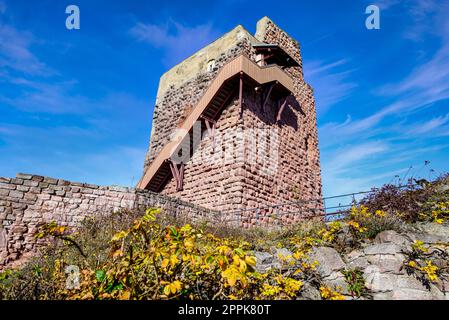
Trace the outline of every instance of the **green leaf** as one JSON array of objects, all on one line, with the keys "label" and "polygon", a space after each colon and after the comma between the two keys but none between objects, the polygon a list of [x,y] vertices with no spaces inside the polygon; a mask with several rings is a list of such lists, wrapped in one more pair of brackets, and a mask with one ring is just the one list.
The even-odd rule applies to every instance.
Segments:
[{"label": "green leaf", "polygon": [[95,273],[96,278],[98,282],[102,282],[105,278],[106,276],[106,272],[103,270],[97,270]]}]

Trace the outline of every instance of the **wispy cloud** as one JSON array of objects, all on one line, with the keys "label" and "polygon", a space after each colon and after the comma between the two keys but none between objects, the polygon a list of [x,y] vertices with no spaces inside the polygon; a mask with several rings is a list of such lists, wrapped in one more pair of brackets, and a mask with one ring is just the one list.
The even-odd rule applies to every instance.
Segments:
[{"label": "wispy cloud", "polygon": [[384,152],[388,150],[388,146],[383,142],[369,142],[356,145],[349,145],[345,147],[338,149],[331,161],[328,162],[325,169],[334,172],[338,172],[350,170],[356,165],[365,160],[376,155]]},{"label": "wispy cloud", "polygon": [[2,14],[6,12],[6,4],[2,1],[0,1],[0,14]]},{"label": "wispy cloud", "polygon": [[13,27],[0,22],[0,68],[4,70],[4,68],[22,72],[26,74],[33,75],[47,76],[53,74],[55,70],[52,70],[36,57],[31,50],[31,46],[37,42],[32,33],[25,31],[20,31]]},{"label": "wispy cloud", "polygon": [[448,115],[436,117],[424,122],[414,123],[408,131],[408,134],[422,135],[423,134],[432,133],[435,135],[446,135],[449,130],[449,113]]},{"label": "wispy cloud", "polygon": [[137,40],[145,42],[156,48],[164,49],[165,53],[165,57],[164,62],[168,65],[172,65],[178,63],[201,48],[214,40],[218,37],[219,33],[218,31],[214,29],[210,23],[191,27],[190,26],[186,26],[174,21],[162,25],[138,23],[130,30],[131,35],[137,39]]},{"label": "wispy cloud", "polygon": [[315,61],[305,62],[304,67],[304,72],[306,79],[312,86],[316,95],[317,105],[317,110],[319,114],[323,114],[333,105],[343,100],[348,97],[357,84],[350,80],[350,76],[352,71],[348,66],[348,60],[344,59],[330,62],[324,61]]}]

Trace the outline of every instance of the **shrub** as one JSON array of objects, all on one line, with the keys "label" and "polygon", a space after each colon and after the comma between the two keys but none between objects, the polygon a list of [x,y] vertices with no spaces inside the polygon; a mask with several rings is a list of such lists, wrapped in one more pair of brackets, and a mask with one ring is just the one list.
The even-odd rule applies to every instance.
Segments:
[{"label": "shrub", "polygon": [[[260,299],[264,298],[277,299],[293,299],[300,296],[304,281],[314,282],[319,286],[319,280],[315,273],[316,264],[307,262],[305,253],[299,246],[292,257],[284,257],[282,268],[260,273],[255,270],[256,258],[250,253],[251,245],[246,241],[227,238],[220,238],[188,224],[180,226],[167,223],[170,219],[164,218],[159,209],[149,209],[143,216],[131,222],[130,218],[120,215],[114,222],[103,219],[104,223],[111,225],[96,229],[97,221],[94,217],[87,221],[79,231],[72,233],[67,229],[52,223],[42,226],[37,235],[39,237],[52,237],[56,239],[43,255],[34,259],[23,270],[3,272],[0,277],[0,298],[5,299]],[[66,273],[79,267],[80,279],[73,279],[71,274]],[[114,225],[119,222],[128,227],[114,231]]]}]

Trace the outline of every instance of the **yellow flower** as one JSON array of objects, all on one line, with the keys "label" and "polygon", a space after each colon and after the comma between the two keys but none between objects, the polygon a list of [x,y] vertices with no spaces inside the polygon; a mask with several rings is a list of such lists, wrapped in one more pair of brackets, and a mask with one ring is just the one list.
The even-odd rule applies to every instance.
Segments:
[{"label": "yellow flower", "polygon": [[320,286],[320,292],[323,299],[328,300],[345,300],[345,297],[339,293],[335,291],[332,291],[330,288],[322,286],[321,288]]},{"label": "yellow flower", "polygon": [[182,290],[182,282],[175,280],[174,282],[167,284],[164,288],[163,293],[167,296],[171,295],[169,294],[174,294]]},{"label": "yellow flower", "polygon": [[437,274],[438,268],[437,266],[433,265],[432,261],[428,260],[426,260],[426,266],[419,269],[423,271],[424,272],[426,272],[427,276],[430,281],[434,282],[439,279],[438,278]]},{"label": "yellow flower", "polygon": [[386,213],[384,211],[380,210],[376,210],[375,213],[376,216],[381,217],[385,217],[386,215]]},{"label": "yellow flower", "polygon": [[413,244],[412,245],[412,249],[414,249],[416,251],[420,251],[424,253],[428,252],[428,248],[425,247],[423,242],[419,240],[415,240]]}]

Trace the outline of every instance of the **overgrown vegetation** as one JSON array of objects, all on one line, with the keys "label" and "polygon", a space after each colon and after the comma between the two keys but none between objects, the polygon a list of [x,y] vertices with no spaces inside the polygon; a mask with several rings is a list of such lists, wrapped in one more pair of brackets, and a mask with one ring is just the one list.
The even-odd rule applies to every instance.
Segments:
[{"label": "overgrown vegetation", "polygon": [[[368,241],[384,230],[401,230],[416,221],[429,221],[437,224],[446,223],[449,217],[449,205],[448,178],[444,177],[433,183],[421,183],[420,187],[413,186],[400,190],[387,186],[369,196],[358,205],[353,207],[344,220],[325,223],[321,220],[308,220],[293,226],[279,230],[252,229],[248,230],[210,224],[205,222],[192,224],[167,216],[158,209],[149,209],[144,213],[136,211],[125,211],[87,218],[76,231],[51,223],[42,226],[35,237],[49,239],[49,245],[43,253],[33,259],[20,270],[6,270],[0,274],[0,299],[296,299],[301,298],[306,284],[318,291],[323,299],[337,300],[345,298],[337,289],[325,286],[317,271],[318,263],[310,259],[310,252],[314,246],[330,246],[343,253],[353,250],[364,241]],[[448,260],[446,251],[425,248],[418,242],[407,255],[406,270],[428,285],[449,272],[441,261]],[[264,272],[257,272],[254,251],[270,251],[274,248],[288,248],[293,254],[280,258],[281,267]],[[363,297],[366,293],[361,270],[347,270],[344,274],[352,297]]]}]

